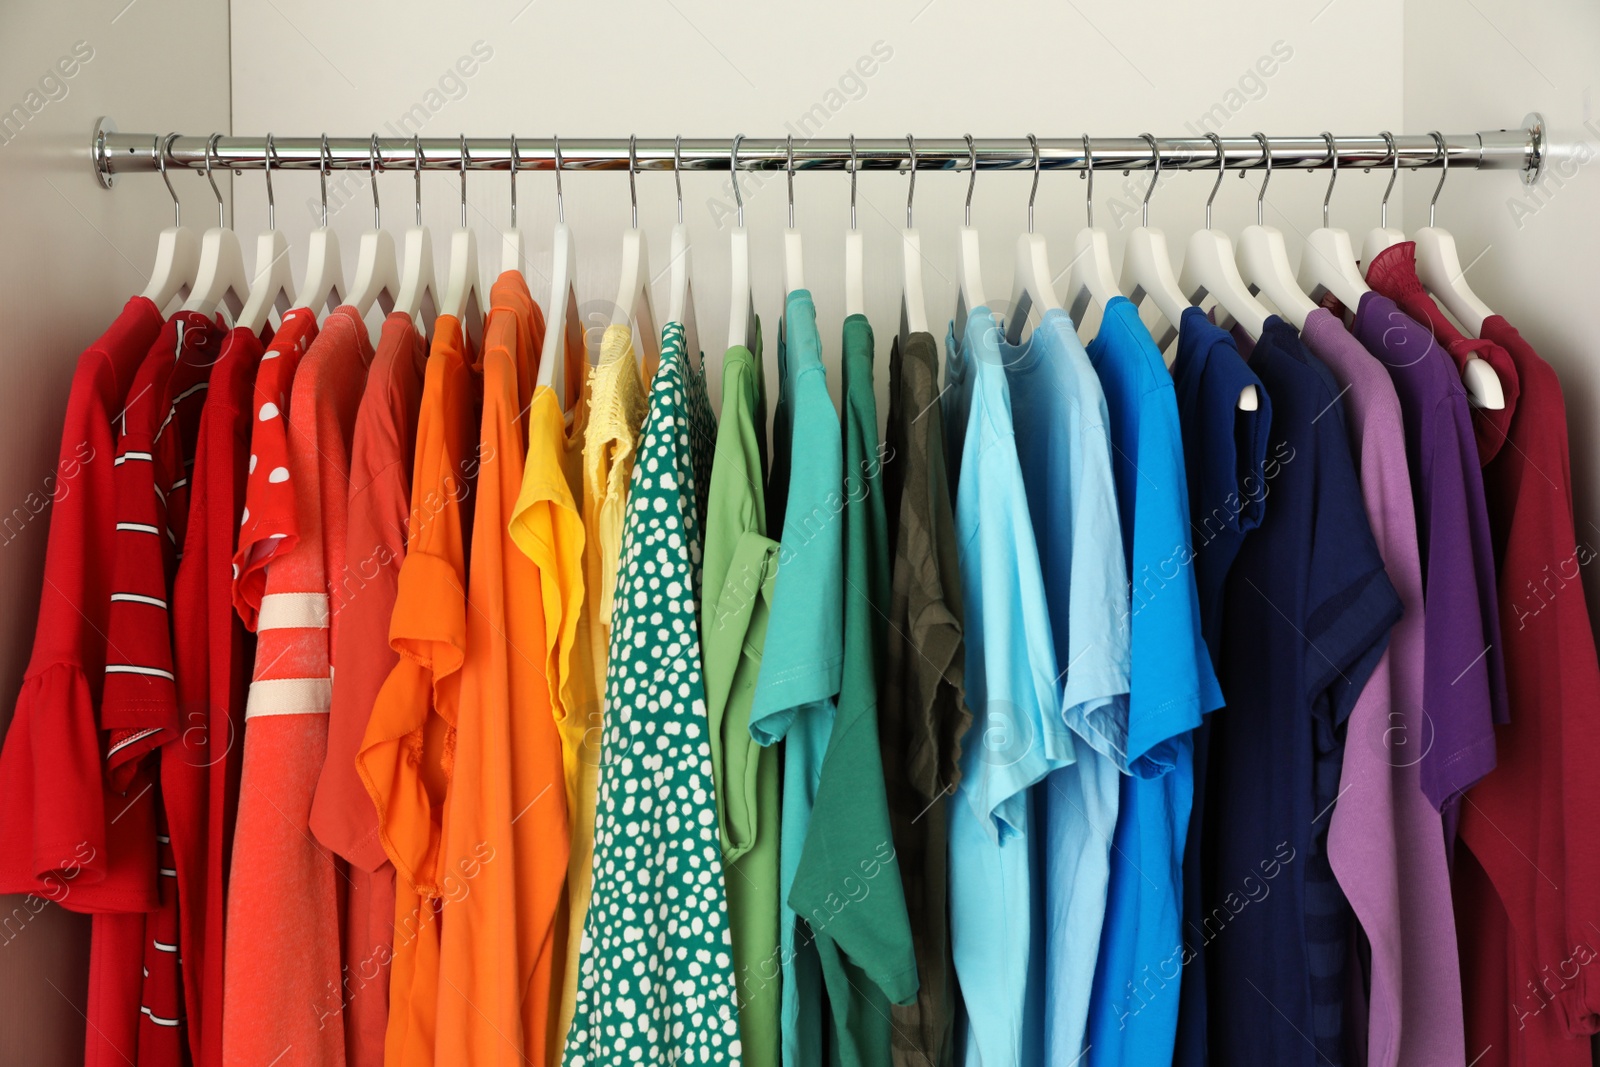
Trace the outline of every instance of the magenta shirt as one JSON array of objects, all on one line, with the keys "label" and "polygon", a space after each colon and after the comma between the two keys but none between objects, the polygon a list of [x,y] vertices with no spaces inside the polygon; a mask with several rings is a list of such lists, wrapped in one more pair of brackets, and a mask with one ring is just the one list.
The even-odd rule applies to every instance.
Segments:
[{"label": "magenta shirt", "polygon": [[1389,645],[1355,704],[1348,723],[1338,802],[1332,816],[1327,846],[1332,869],[1372,947],[1367,1035],[1368,1067],[1464,1062],[1464,1031],[1457,945],[1441,817],[1422,793],[1418,741],[1426,733],[1422,714],[1425,632],[1421,568],[1400,401],[1387,371],[1330,311],[1319,308],[1309,314],[1300,337],[1344,388],[1345,423],[1369,521],[1387,572],[1405,611],[1391,632]]}]

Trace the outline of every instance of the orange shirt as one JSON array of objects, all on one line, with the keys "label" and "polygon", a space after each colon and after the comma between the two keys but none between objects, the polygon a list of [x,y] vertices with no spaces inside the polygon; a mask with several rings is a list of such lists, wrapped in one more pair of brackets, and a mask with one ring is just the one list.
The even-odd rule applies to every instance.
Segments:
[{"label": "orange shirt", "polygon": [[453,777],[447,813],[444,868],[476,871],[468,891],[444,911],[438,1010],[437,1058],[440,1064],[519,1067],[546,1062],[556,915],[564,884],[568,850],[566,804],[561,747],[552,715],[550,682],[546,676],[546,630],[539,570],[512,542],[508,529],[524,470],[526,412],[545,323],[519,273],[506,271],[494,285],[484,331],[484,404],[479,453],[481,464],[468,590],[467,637]]},{"label": "orange shirt", "polygon": [[471,496],[478,466],[473,439],[478,418],[479,388],[459,322],[451,316],[439,316],[425,372],[412,470],[407,552],[400,568],[388,639],[398,658],[376,697],[356,759],[356,768],[377,809],[379,838],[397,873],[388,1021],[385,1042],[385,1067],[423,1067],[434,1062],[435,1015],[439,977],[439,915],[443,906],[472,888],[465,874],[441,871],[441,840],[460,703],[461,667],[466,646],[466,551],[472,515]]},{"label": "orange shirt", "polygon": [[[365,326],[352,307],[334,310],[295,371],[291,396],[286,468],[271,485],[292,487],[286,514],[270,516],[293,535],[293,547],[269,557],[259,609],[256,667],[247,700],[241,788],[228,896],[224,975],[223,1060],[230,1064],[274,1063],[275,1067],[342,1067],[346,1063],[342,1019],[345,994],[341,967],[340,886],[344,882],[336,860],[309,832],[310,805],[327,746],[327,715],[331,701],[330,651],[340,622],[329,612],[329,576],[342,574],[351,434],[372,350]],[[260,501],[253,481],[247,491],[246,520]]]}]

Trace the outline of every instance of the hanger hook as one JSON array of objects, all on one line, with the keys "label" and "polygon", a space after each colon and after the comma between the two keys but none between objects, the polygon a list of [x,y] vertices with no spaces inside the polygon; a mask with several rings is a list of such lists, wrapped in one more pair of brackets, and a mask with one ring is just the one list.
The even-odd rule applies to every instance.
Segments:
[{"label": "hanger hook", "polygon": [[677,206],[677,223],[682,226],[684,220],[683,209],[683,202],[681,186],[681,134],[674,137],[674,164],[673,168],[675,183]]},{"label": "hanger hook", "polygon": [[218,225],[219,229],[225,226],[225,206],[223,198],[217,186],[212,173],[212,158],[221,135],[220,133],[214,133],[208,140],[206,145],[204,173],[217,201],[219,217]]},{"label": "hanger hook", "polygon": [[795,223],[793,137],[789,135],[786,142],[786,159],[788,210],[788,227],[793,230]]},{"label": "hanger hook", "polygon": [[857,155],[855,134],[851,133],[849,137],[850,161],[850,229],[854,232],[857,228],[856,195]]},{"label": "hanger hook", "polygon": [[420,142],[420,135],[415,133],[413,138],[414,160],[414,189],[415,211],[415,224],[420,227],[422,223],[421,188],[421,174],[424,164],[424,157]]},{"label": "hanger hook", "polygon": [[512,229],[516,229],[517,221],[517,179],[520,166],[520,151],[517,136],[513,133],[510,138],[510,168],[511,172],[510,209],[510,220]]},{"label": "hanger hook", "polygon": [[906,229],[913,229],[913,218],[912,207],[914,195],[917,160],[914,138],[911,134],[907,134],[906,138],[908,145],[910,182],[908,188],[908,193],[906,211]]},{"label": "hanger hook", "polygon": [[1034,204],[1040,175],[1041,161],[1039,146],[1036,136],[1031,133],[1026,135],[1031,147],[1033,158],[1033,179],[1028,202],[1028,231],[1031,235],[1034,231]]},{"label": "hanger hook", "polygon": [[1441,177],[1430,200],[1429,221],[1430,229],[1434,226],[1436,204],[1448,175],[1448,149],[1442,136],[1438,130],[1429,133],[1438,146],[1439,158],[1441,162]]},{"label": "hanger hook", "polygon": [[1392,164],[1391,175],[1384,192],[1380,207],[1380,227],[1387,228],[1387,209],[1388,201],[1399,172],[1399,153],[1394,139],[1390,131],[1383,131],[1382,136],[1388,149]]},{"label": "hanger hook", "polygon": [[1216,149],[1217,156],[1218,174],[1205,204],[1205,226],[1207,230],[1211,229],[1212,223],[1212,206],[1215,198],[1225,176],[1226,166],[1226,160],[1223,146],[1220,138],[1217,134],[1208,132],[1205,136],[1210,140]]},{"label": "hanger hook", "polygon": [[381,214],[378,189],[376,182],[376,175],[382,168],[379,152],[379,136],[374,132],[371,136],[369,143],[369,178],[372,188],[374,208],[374,230],[381,229]]},{"label": "hanger hook", "polygon": [[1272,173],[1272,158],[1268,139],[1261,131],[1251,135],[1260,143],[1266,172],[1258,192],[1256,204],[1256,225],[1264,225],[1264,195]]},{"label": "hanger hook", "polygon": [[275,204],[271,176],[272,167],[277,158],[273,135],[268,131],[265,142],[266,150],[264,158],[264,168],[268,205],[268,230],[275,230]]},{"label": "hanger hook", "polygon": [[1330,205],[1331,197],[1338,174],[1338,154],[1336,142],[1331,132],[1323,131],[1321,135],[1325,140],[1329,149],[1329,160],[1332,172],[1328,186],[1325,192],[1322,209],[1323,223],[1323,228],[1327,229],[1330,225]]},{"label": "hanger hook", "polygon": [[460,154],[460,202],[461,224],[462,229],[467,228],[467,210],[466,177],[470,156],[466,138],[463,133],[459,136]]},{"label": "hanger hook", "polygon": [[555,170],[556,201],[558,218],[558,223],[564,224],[565,220],[562,182],[563,158],[558,135],[552,135]]},{"label": "hanger hook", "polygon": [[969,167],[969,185],[965,202],[964,225],[970,227],[971,205],[975,182],[978,159],[973,136],[965,133],[964,138],[968,146],[970,162]]},{"label": "hanger hook", "polygon": [[1085,133],[1082,137],[1084,161],[1085,165],[1084,174],[1087,180],[1086,203],[1087,226],[1092,229],[1094,224],[1093,186],[1094,172],[1094,167],[1090,137]]},{"label": "hanger hook", "polygon": [[170,133],[164,141],[158,136],[153,138],[153,154],[156,159],[160,173],[174,204],[174,225],[181,228],[181,204],[167,173],[167,157],[172,141],[177,137],[177,133]]},{"label": "hanger hook", "polygon": [[638,213],[636,191],[636,135],[629,134],[629,166],[628,170],[631,207],[631,226],[633,230],[638,230]]},{"label": "hanger hook", "polygon": [[327,134],[323,133],[321,137],[319,151],[319,181],[321,197],[321,227],[325,229],[328,223],[327,194],[326,190],[327,178],[330,168],[330,152]]},{"label": "hanger hook", "polygon": [[1148,228],[1148,206],[1155,187],[1159,180],[1161,165],[1160,151],[1155,138],[1150,133],[1144,133],[1139,136],[1149,144],[1152,155],[1153,174],[1145,192],[1141,207],[1141,226]]},{"label": "hanger hook", "polygon": [[734,195],[736,202],[737,216],[736,225],[742,229],[744,225],[744,207],[738,177],[738,150],[743,137],[742,133],[734,135],[730,151],[730,178]]}]

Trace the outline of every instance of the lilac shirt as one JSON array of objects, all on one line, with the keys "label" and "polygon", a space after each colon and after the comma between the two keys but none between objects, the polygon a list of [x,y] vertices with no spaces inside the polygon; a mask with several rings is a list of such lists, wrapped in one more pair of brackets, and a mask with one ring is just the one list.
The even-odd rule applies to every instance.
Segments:
[{"label": "lilac shirt", "polygon": [[1497,607],[1496,576],[1481,474],[1468,400],[1453,361],[1423,326],[1375,291],[1363,294],[1351,328],[1356,338],[1386,367],[1400,403],[1415,507],[1420,562],[1429,625],[1425,626],[1421,732],[1408,742],[1417,745],[1423,792],[1437,809],[1452,809],[1457,798],[1495,767],[1494,723],[1508,721]]},{"label": "lilac shirt", "polygon": [[1459,967],[1450,884],[1440,818],[1421,791],[1416,739],[1422,735],[1425,626],[1421,572],[1400,402],[1388,374],[1330,311],[1318,307],[1302,327],[1301,339],[1331,372],[1344,392],[1343,405],[1367,514],[1387,572],[1404,606],[1404,615],[1391,632],[1390,643],[1355,705],[1349,720],[1338,801],[1329,830],[1328,853],[1334,872],[1372,947],[1367,1038],[1369,1067],[1465,1062]]}]

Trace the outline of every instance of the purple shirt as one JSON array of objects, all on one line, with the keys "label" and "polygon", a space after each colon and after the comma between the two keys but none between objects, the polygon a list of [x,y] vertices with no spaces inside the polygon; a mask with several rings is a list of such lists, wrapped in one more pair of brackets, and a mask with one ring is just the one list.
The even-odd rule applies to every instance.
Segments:
[{"label": "purple shirt", "polygon": [[1355,336],[1387,369],[1400,403],[1415,513],[1426,610],[1421,733],[1409,741],[1419,748],[1422,791],[1437,809],[1453,809],[1456,799],[1495,767],[1494,723],[1509,722],[1497,607],[1497,583],[1480,466],[1468,400],[1453,362],[1428,331],[1387,298],[1370,291],[1362,297],[1351,328]]},{"label": "purple shirt", "polygon": [[1338,803],[1332,816],[1328,842],[1329,861],[1372,947],[1367,1036],[1369,1067],[1465,1062],[1460,977],[1450,883],[1440,817],[1422,793],[1416,739],[1424,736],[1422,711],[1425,631],[1422,581],[1400,402],[1390,376],[1330,311],[1319,308],[1308,315],[1300,336],[1342,387],[1347,430],[1368,518],[1388,575],[1404,606],[1404,615],[1391,631],[1390,643],[1350,714]]}]

